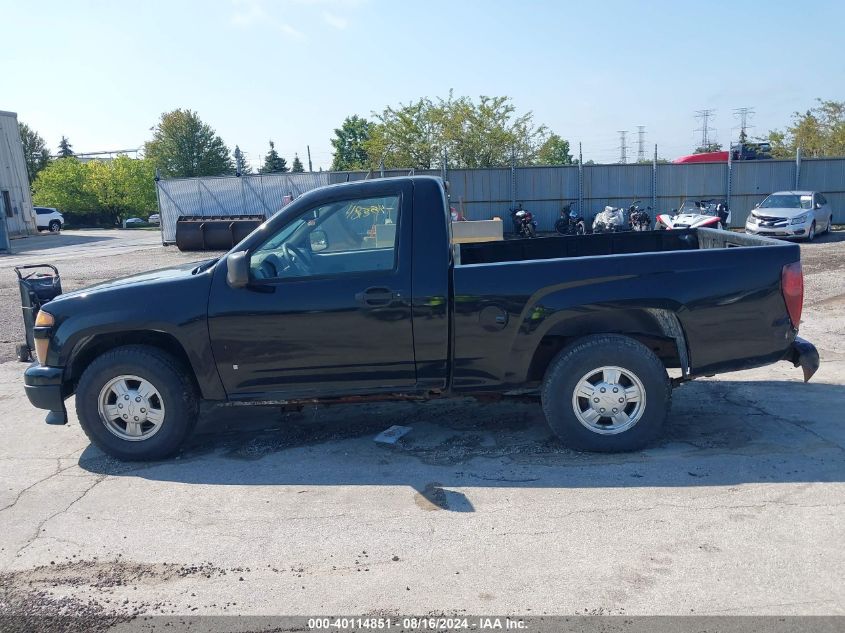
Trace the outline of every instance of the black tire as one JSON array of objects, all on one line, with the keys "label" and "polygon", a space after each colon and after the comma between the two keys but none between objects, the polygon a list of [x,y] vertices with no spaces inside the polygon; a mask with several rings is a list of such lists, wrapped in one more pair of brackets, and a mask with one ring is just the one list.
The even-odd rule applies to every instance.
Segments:
[{"label": "black tire", "polygon": [[[198,401],[196,389],[189,373],[173,356],[153,347],[141,345],[118,347],[96,358],[87,368],[80,379],[76,393],[76,409],[80,424],[91,442],[108,454],[121,460],[140,461],[164,459],[177,451],[194,428],[198,415]],[[112,379],[122,375],[133,375],[148,381],[155,386],[164,402],[165,414],[158,431],[147,439],[136,441],[123,439],[111,432],[99,412],[98,401],[101,390]]]},{"label": "black tire", "polygon": [[530,238],[536,238],[536,229],[532,224],[528,224],[527,227],[527,237]]},{"label": "black tire", "polygon": [[814,241],[816,234],[816,225],[815,221],[813,221],[807,235],[806,240],[807,242],[811,242]]},{"label": "black tire", "polygon": [[[547,421],[552,430],[564,444],[577,450],[596,452],[620,452],[638,450],[648,445],[658,436],[667,417],[671,401],[671,385],[663,363],[650,349],[633,339],[620,334],[593,335],[578,339],[559,353],[548,367],[541,391],[542,406]],[[641,383],[645,393],[643,409],[638,421],[629,428],[615,434],[602,434],[589,428],[576,415],[573,400],[578,383],[590,372],[605,366],[618,367],[634,375]]]},{"label": "black tire", "polygon": [[826,228],[824,232],[825,234],[829,234],[831,232],[832,228],[832,215],[831,215],[827,224]]},{"label": "black tire", "polygon": [[568,234],[568,230],[569,224],[568,220],[562,219],[558,219],[555,224],[555,231],[560,234],[564,235]]},{"label": "black tire", "polygon": [[583,221],[579,221],[576,225],[576,231],[575,231],[577,235],[583,235],[586,233],[586,229],[585,224]]},{"label": "black tire", "polygon": [[54,220],[49,222],[48,228],[51,233],[56,233],[60,232],[61,228],[61,224],[58,220]]}]

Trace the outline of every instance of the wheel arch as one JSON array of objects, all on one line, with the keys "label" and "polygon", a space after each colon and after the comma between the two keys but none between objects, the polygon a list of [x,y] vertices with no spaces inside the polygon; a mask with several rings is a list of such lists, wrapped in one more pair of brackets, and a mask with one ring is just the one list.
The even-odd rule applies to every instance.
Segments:
[{"label": "wheel arch", "polygon": [[74,392],[81,376],[87,366],[99,356],[115,348],[133,345],[144,345],[158,349],[174,357],[182,368],[187,372],[198,394],[203,394],[202,386],[186,351],[180,342],[171,334],[165,332],[153,330],[128,330],[130,331],[111,332],[94,335],[83,340],[76,344],[70,357],[65,370],[66,392]]},{"label": "wheel arch", "polygon": [[553,325],[542,335],[535,348],[527,369],[526,382],[541,381],[550,363],[560,351],[582,337],[600,334],[617,334],[627,336],[641,343],[653,351],[667,368],[679,368],[684,379],[690,374],[690,362],[686,338],[680,321],[674,312],[663,308],[639,307],[602,310],[564,319]]}]

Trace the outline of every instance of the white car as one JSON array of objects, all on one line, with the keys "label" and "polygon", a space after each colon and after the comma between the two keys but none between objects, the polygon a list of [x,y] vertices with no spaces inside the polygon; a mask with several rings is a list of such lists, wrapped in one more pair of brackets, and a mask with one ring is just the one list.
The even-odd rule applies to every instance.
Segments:
[{"label": "white car", "polygon": [[730,222],[731,215],[727,205],[714,199],[696,200],[687,199],[682,203],[681,207],[670,214],[659,214],[656,219],[656,226],[657,230],[696,228],[704,227],[709,228],[726,229]]},{"label": "white car", "polygon": [[745,229],[747,233],[765,236],[813,240],[817,234],[829,232],[832,225],[832,209],[826,199],[821,193],[810,191],[780,191],[768,196],[752,210],[747,220]]},{"label": "white car", "polygon": [[155,214],[151,214],[148,218],[148,223],[158,225],[160,224],[160,214],[156,213]]},{"label": "white car", "polygon": [[53,233],[58,233],[62,228],[64,224],[64,219],[62,215],[56,208],[40,207],[33,207],[36,214],[36,224],[38,231],[47,230]]}]

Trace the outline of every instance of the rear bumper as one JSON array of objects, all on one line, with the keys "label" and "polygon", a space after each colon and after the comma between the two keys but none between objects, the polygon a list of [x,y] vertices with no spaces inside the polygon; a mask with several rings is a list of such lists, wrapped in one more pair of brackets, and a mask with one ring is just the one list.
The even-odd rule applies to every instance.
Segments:
[{"label": "rear bumper", "polygon": [[785,355],[783,359],[793,363],[795,367],[801,366],[803,372],[805,383],[813,376],[820,366],[820,358],[817,350],[814,345],[799,337],[796,337]]},{"label": "rear bumper", "polygon": [[64,424],[68,421],[62,393],[64,368],[43,366],[37,363],[33,363],[24,371],[24,382],[26,394],[31,404],[37,408],[50,410],[46,420],[48,424]]}]

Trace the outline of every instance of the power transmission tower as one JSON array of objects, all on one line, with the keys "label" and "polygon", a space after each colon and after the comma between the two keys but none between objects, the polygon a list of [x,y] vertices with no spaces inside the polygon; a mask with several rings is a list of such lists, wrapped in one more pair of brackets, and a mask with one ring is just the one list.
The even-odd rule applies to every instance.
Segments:
[{"label": "power transmission tower", "polygon": [[639,125],[637,126],[638,142],[637,161],[641,162],[645,161],[645,146],[644,142],[645,134],[645,126]]},{"label": "power transmission tower", "polygon": [[695,118],[702,121],[701,127],[694,130],[702,133],[700,146],[705,153],[709,148],[712,141],[710,134],[714,129],[709,124],[716,111],[715,109],[707,109],[696,111]]},{"label": "power transmission tower", "polygon": [[737,108],[733,110],[734,116],[740,120],[740,129],[739,140],[740,144],[744,144],[748,140],[747,130],[755,126],[748,124],[749,119],[752,118],[755,112],[753,108],[744,107],[742,108]]},{"label": "power transmission tower", "polygon": [[627,162],[627,130],[622,130],[617,132],[620,134],[620,154],[619,163],[624,164]]}]

